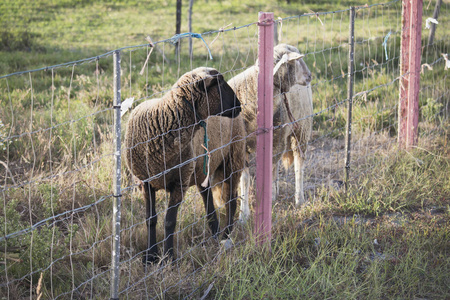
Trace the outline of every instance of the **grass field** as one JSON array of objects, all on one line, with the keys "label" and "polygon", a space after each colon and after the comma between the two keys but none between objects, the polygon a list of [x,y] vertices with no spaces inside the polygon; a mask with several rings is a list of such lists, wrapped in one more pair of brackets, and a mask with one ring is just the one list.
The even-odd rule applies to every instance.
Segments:
[{"label": "grass field", "polygon": [[[396,143],[399,81],[401,6],[400,2],[358,8],[355,26],[355,92],[353,116],[351,180],[347,194],[341,186],[344,169],[348,47],[349,7],[382,2],[317,1],[195,1],[193,13],[193,32],[202,33],[214,59],[209,61],[207,48],[201,40],[193,39],[193,54],[189,55],[187,38],[183,40],[177,56],[171,43],[158,43],[143,74],[139,74],[149,51],[144,38],[149,34],[155,42],[173,37],[175,29],[175,1],[101,1],[39,0],[34,2],[5,0],[0,3],[0,76],[93,57],[90,61],[0,78],[0,237],[9,237],[0,241],[0,299],[73,299],[109,299],[110,284],[113,153],[112,135],[113,61],[109,51],[126,46],[143,45],[122,50],[122,98],[134,97],[138,103],[166,92],[182,73],[199,66],[214,66],[228,79],[254,63],[257,56],[257,25],[241,26],[255,22],[259,11],[273,11],[276,17],[287,18],[279,26],[278,39],[300,48],[313,75],[314,131],[308,148],[305,182],[307,205],[296,209],[293,204],[294,178],[293,169],[279,173],[280,195],[274,200],[272,252],[255,244],[251,224],[237,224],[233,236],[235,246],[227,250],[212,237],[207,227],[202,201],[194,189],[190,190],[180,209],[176,234],[177,258],[173,263],[142,267],[141,256],[146,246],[145,207],[135,182],[123,166],[122,232],[120,297],[130,299],[156,298],[231,299],[446,299],[450,298],[450,224],[449,77],[441,55],[450,50],[450,1],[443,0],[434,44],[427,45],[428,32],[423,25],[422,57],[423,71],[421,75],[419,145],[409,151],[399,150]],[[167,196],[160,191],[157,195],[158,241],[163,239],[163,219]],[[424,3],[424,20],[432,15],[435,2]],[[187,32],[187,3],[183,2],[182,32]],[[333,13],[316,16],[293,17],[312,11]],[[230,24],[230,30],[220,34],[208,32]],[[222,224],[225,219],[222,208],[220,213]],[[27,231],[33,224],[37,230]]]}]

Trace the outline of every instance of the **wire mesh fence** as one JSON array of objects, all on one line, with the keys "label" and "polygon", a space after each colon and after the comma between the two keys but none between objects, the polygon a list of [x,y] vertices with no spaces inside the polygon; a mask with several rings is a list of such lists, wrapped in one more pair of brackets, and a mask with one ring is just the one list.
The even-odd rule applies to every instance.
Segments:
[{"label": "wire mesh fence", "polygon": [[[245,243],[253,243],[251,213],[247,222],[238,222],[238,211],[232,222],[231,242],[222,242],[232,207],[239,198],[234,192],[240,175],[248,166],[251,178],[255,171],[254,153],[250,153],[247,164],[241,166],[229,152],[235,151],[244,160],[248,154],[236,149],[252,139],[256,131],[234,132],[235,138],[224,133],[238,124],[234,117],[219,125],[220,130],[208,132],[215,119],[208,116],[224,110],[225,82],[254,66],[257,59],[257,22],[237,27],[229,27],[200,34],[189,34],[147,44],[122,48],[92,58],[0,77],[0,162],[2,166],[0,178],[1,209],[0,216],[0,294],[8,299],[20,297],[60,299],[117,297],[130,299],[141,298],[201,298],[210,292],[224,256],[231,243],[236,247]],[[343,190],[347,131],[348,77],[353,76],[351,160],[350,185],[359,183],[376,173],[376,168],[397,144],[398,110],[402,75],[399,68],[402,7],[400,0],[387,3],[355,7],[354,34],[354,73],[348,71],[350,9],[320,13],[312,13],[276,19],[276,42],[292,45],[305,55],[302,59],[311,76],[311,81],[291,90],[280,90],[274,96],[280,115],[274,115],[274,133],[285,132],[274,146],[275,168],[274,212],[293,210],[300,192],[307,206],[316,204],[325,190]],[[449,20],[448,3],[443,4],[433,42],[429,44],[427,30],[423,32],[419,139],[428,139],[448,121],[449,101],[449,81],[444,54],[449,52],[450,42],[445,27]],[[158,134],[145,133],[142,143],[149,153],[161,153],[159,171],[149,171],[157,163],[148,156],[136,163],[147,171],[138,181],[126,166],[125,157],[138,144],[126,145],[127,124],[134,110],[126,108],[124,103],[133,101],[132,108],[163,98],[177,97],[180,90],[189,90],[187,101],[194,99],[192,88],[222,102],[215,106],[206,101],[199,106],[193,101],[183,116],[181,111],[170,111],[175,127],[168,128],[161,111],[145,121],[157,123]],[[224,79],[215,73],[180,84],[175,84],[184,74],[202,66],[216,69]],[[298,190],[295,167],[281,168],[280,157],[291,163],[296,154],[303,163],[303,188]],[[287,100],[303,92],[310,101],[312,113],[298,113],[299,106]],[[206,213],[213,189],[229,195],[222,201],[216,201],[216,209]],[[150,247],[157,247],[162,259],[142,266]],[[120,199],[120,227],[114,235],[114,199]],[[173,238],[173,261],[164,260],[166,240]],[[120,53],[118,72],[120,87],[114,84],[114,70],[116,53]],[[146,207],[142,186],[148,188],[147,183],[160,191],[147,190],[152,202]],[[254,179],[250,181],[249,203],[251,212],[255,201]],[[176,224],[164,219],[174,208],[179,211]],[[216,81],[218,96],[204,83],[211,77]],[[156,216],[158,221],[152,233],[155,243],[148,243],[150,225]],[[296,123],[307,129],[308,121],[313,126],[310,133],[295,132]],[[215,156],[220,157],[217,170],[207,170],[212,164]],[[113,180],[120,170],[119,189],[115,191]],[[121,108],[123,115],[120,127],[114,126]],[[121,136],[120,152],[114,146],[114,140]],[[175,56],[172,43],[181,40]],[[211,222],[212,215],[217,215],[218,229]],[[118,169],[113,166],[119,156],[123,159]],[[193,39],[193,51],[189,52],[188,39]],[[113,240],[120,241],[120,248],[112,248]],[[211,186],[201,190],[206,177]],[[176,193],[180,200],[174,204],[171,195]],[[303,150],[293,155],[292,145]],[[122,104],[113,101],[119,92]],[[191,180],[183,181],[182,174],[188,174]],[[195,152],[186,155],[185,146]],[[207,149],[194,145],[196,140]],[[225,112],[235,109],[235,102]],[[115,271],[111,264],[113,260],[117,262]],[[201,193],[207,196],[204,205]],[[194,121],[182,125],[188,118]],[[214,192],[214,200],[221,196]],[[243,107],[247,102],[240,98]]]}]

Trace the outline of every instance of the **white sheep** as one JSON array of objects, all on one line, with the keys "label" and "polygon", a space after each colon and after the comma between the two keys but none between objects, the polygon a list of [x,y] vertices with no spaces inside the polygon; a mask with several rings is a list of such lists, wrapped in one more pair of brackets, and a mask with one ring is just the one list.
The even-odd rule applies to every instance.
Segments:
[{"label": "white sheep", "polygon": [[[303,172],[306,147],[311,135],[312,127],[312,116],[313,111],[311,85],[311,72],[302,59],[303,55],[295,47],[281,43],[274,48],[274,81],[273,126],[277,129],[273,130],[273,173],[277,173],[278,160],[282,159],[286,168],[294,162],[295,176],[295,204],[298,206],[304,203],[303,186]],[[228,82],[242,103],[242,113],[244,118],[246,130],[249,137],[247,141],[247,150],[249,154],[256,152],[257,109],[257,86],[258,68],[256,64],[243,72],[232,78]],[[243,171],[241,178],[241,205],[240,220],[245,221],[250,214],[248,201],[250,180],[248,168]],[[278,195],[278,184],[274,183],[273,198]]]},{"label": "white sheep", "polygon": [[[206,127],[213,129],[217,122],[224,127],[235,127],[239,122],[226,122],[238,116],[240,112],[240,103],[235,94],[219,72],[212,68],[198,68],[181,76],[172,89],[161,98],[146,101],[137,106],[132,112],[128,120],[125,137],[125,158],[129,169],[134,176],[141,180],[143,193],[146,205],[146,212],[148,236],[148,246],[143,258],[144,264],[158,260],[158,251],[156,243],[156,230],[157,216],[155,206],[155,194],[157,190],[163,189],[170,193],[168,207],[165,218],[165,237],[164,254],[173,257],[173,238],[178,209],[188,188],[193,184],[197,184],[203,197],[211,229],[214,235],[219,231],[213,203],[212,195],[206,175],[199,171],[204,161],[203,158],[195,159],[197,155],[206,154],[198,141],[204,136]],[[220,161],[216,158],[219,154],[222,160],[221,151],[214,151],[209,162],[209,168],[212,174],[216,175],[216,171],[221,169],[221,165],[215,165]],[[224,154],[227,159],[224,176],[230,173],[230,167],[236,166],[237,170],[241,170],[244,162],[233,160],[230,155]],[[216,133],[209,132],[209,150],[218,149],[221,136]],[[245,147],[245,142],[233,144],[227,149]],[[222,117],[207,118],[218,113]],[[234,214],[231,201],[231,206],[227,211]],[[225,135],[222,141],[229,141]],[[201,183],[205,183],[207,187],[201,187]],[[229,220],[234,217],[230,215]]]}]

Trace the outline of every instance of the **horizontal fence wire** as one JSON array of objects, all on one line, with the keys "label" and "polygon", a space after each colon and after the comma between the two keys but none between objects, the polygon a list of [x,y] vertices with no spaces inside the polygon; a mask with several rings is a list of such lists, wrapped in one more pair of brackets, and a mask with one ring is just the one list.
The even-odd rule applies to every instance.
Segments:
[{"label": "horizontal fence wire", "polygon": [[[187,72],[201,66],[215,68],[226,81],[254,66],[257,59],[257,21],[246,25],[175,36],[147,44],[123,47],[94,57],[0,76],[1,109],[0,118],[0,168],[5,168],[0,175],[0,279],[0,294],[12,299],[17,296],[36,298],[40,277],[45,283],[41,297],[51,299],[110,297],[111,255],[119,255],[120,277],[118,291],[120,298],[176,298],[189,299],[210,298],[220,292],[215,286],[223,279],[219,266],[235,255],[234,266],[245,263],[246,258],[238,255],[239,251],[256,245],[252,233],[252,216],[247,220],[241,219],[242,190],[226,199],[217,199],[217,191],[235,191],[241,173],[248,169],[252,178],[255,171],[255,153],[249,153],[246,164],[236,167],[227,159],[229,151],[241,143],[249,145],[258,132],[246,131],[231,139],[216,132],[205,137],[203,132],[217,117],[208,115],[199,120],[198,115],[204,107],[191,106],[192,123],[166,129],[126,146],[127,123],[137,107],[204,83],[201,78],[173,86]],[[411,73],[400,74],[401,0],[356,7],[354,69],[351,75],[347,69],[349,9],[307,13],[275,19],[277,41],[297,47],[313,79],[304,90],[279,90],[274,96],[274,105],[284,117],[273,124],[275,134],[282,132],[290,139],[284,147],[274,148],[274,159],[293,159],[291,145],[294,140],[302,151],[303,191],[306,207],[320,203],[323,193],[343,193],[346,123],[346,93],[348,76],[354,77],[350,186],[360,184],[391,158],[389,151],[397,147],[398,109],[401,81]],[[449,100],[449,83],[443,53],[448,53],[450,43],[445,27],[448,22],[448,8],[442,7],[433,44],[423,46],[420,100],[420,139],[426,140],[443,129],[448,120]],[[118,154],[113,148],[113,55],[120,51],[122,107],[127,99],[133,99],[132,107],[122,116],[122,167],[120,253],[112,254],[112,200],[115,195],[112,191],[113,157]],[[281,228],[292,215],[298,195],[296,171],[292,163],[286,168],[281,168],[281,161],[274,171],[274,228]],[[221,156],[223,163],[209,180],[216,207],[210,214],[206,213],[200,192],[194,187],[183,190],[178,203],[169,203],[171,194],[177,190],[168,184],[201,187],[208,159]],[[136,179],[126,164],[127,154],[144,147],[154,147],[161,150],[161,169],[151,173],[147,165],[147,176]],[[298,115],[293,103],[288,107],[282,102],[308,90],[312,91],[312,113]],[[191,156],[182,156],[175,143],[165,144],[172,138],[180,139],[188,133],[190,144],[199,139],[206,148]],[[162,260],[142,265],[148,254],[148,224],[157,218],[155,246]],[[164,187],[156,193],[154,216],[147,214],[142,186],[164,182]],[[238,207],[232,223],[234,228],[228,240],[222,238],[226,232],[228,207],[236,202]],[[165,235],[165,218],[172,209],[178,209],[178,220],[170,236]],[[186,184],[174,179],[188,168],[193,168],[192,180]],[[173,237],[174,255],[169,264],[164,249]],[[295,133],[295,128],[309,123],[312,127],[306,137]],[[250,180],[249,202],[252,213],[255,200],[254,179]],[[214,235],[211,231],[210,218],[215,213],[220,227]],[[183,41],[196,36],[192,54]],[[174,57],[174,40],[183,42]],[[207,149],[212,140],[221,142],[213,149]],[[174,112],[173,119],[180,123],[183,119]],[[222,126],[237,126],[235,121],[231,121]],[[240,99],[243,107],[249,104],[247,99]],[[250,82],[247,97],[252,97]]]}]

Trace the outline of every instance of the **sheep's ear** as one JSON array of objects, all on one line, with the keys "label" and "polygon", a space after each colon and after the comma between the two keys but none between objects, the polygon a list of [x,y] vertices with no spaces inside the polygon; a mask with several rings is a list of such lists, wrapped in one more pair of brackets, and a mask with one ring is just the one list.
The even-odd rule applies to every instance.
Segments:
[{"label": "sheep's ear", "polygon": [[290,52],[286,55],[288,56],[287,61],[291,61],[300,59],[304,57],[304,54],[300,54],[295,52]]},{"label": "sheep's ear", "polygon": [[304,56],[305,55],[294,52],[291,52],[284,54],[280,60],[275,66],[273,71],[273,75],[277,74],[276,73],[283,64],[289,62],[297,60],[303,58]]},{"label": "sheep's ear", "polygon": [[200,89],[204,89],[206,91],[210,89],[212,87],[217,85],[217,76],[208,76],[199,82],[199,85]]},{"label": "sheep's ear", "polygon": [[204,89],[207,90],[208,90],[213,86],[217,85],[218,84],[218,80],[217,76],[209,76],[204,79],[203,80]]},{"label": "sheep's ear", "polygon": [[273,70],[273,75],[277,74],[276,73],[283,64],[289,61],[289,56],[288,54],[284,54],[277,64],[275,66]]},{"label": "sheep's ear", "polygon": [[208,75],[210,75],[200,81],[199,86],[204,89],[207,90],[208,90],[213,86],[217,85],[218,83],[218,78],[221,76],[218,71],[214,70],[211,70]]}]

